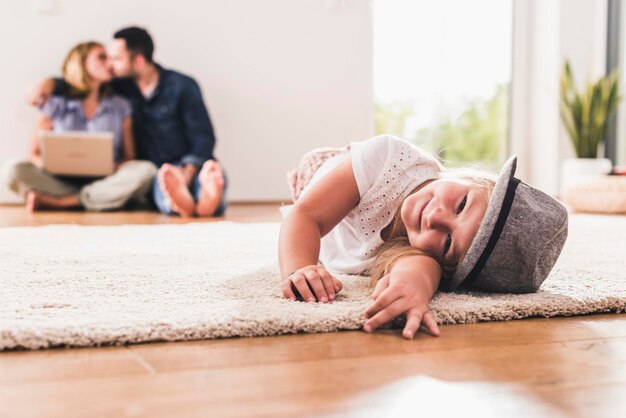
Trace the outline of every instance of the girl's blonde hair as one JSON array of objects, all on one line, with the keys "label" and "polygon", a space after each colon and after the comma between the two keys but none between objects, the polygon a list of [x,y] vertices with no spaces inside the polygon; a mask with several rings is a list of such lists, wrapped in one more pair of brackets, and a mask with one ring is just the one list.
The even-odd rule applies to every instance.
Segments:
[{"label": "girl's blonde hair", "polygon": [[[400,214],[402,203],[401,202],[395,212],[388,238],[384,244],[375,252],[375,261],[369,269],[369,273],[371,278],[370,287],[373,289],[378,281],[389,272],[395,263],[403,257],[415,255],[425,255],[435,258],[439,262],[442,269],[442,274],[444,278],[450,278],[454,273],[460,261],[460,259],[442,262],[435,255],[411,246],[408,238],[403,231]],[[470,167],[447,169],[440,166],[439,179],[459,179],[467,181],[479,187],[486,202],[488,202],[496,182],[497,176],[489,172]],[[424,185],[421,185],[410,193],[411,194],[420,189]]]},{"label": "girl's blonde hair", "polygon": [[62,68],[62,72],[64,80],[69,86],[69,96],[85,96],[90,93],[91,88],[89,81],[89,76],[86,67],[86,60],[88,55],[93,49],[98,47],[103,48],[102,44],[94,41],[90,41],[81,43],[72,48],[65,58]]}]

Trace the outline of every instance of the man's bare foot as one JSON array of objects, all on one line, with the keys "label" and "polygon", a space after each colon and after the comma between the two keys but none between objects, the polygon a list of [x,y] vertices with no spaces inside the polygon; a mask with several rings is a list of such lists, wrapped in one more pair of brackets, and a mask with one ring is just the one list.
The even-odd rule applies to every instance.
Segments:
[{"label": "man's bare foot", "polygon": [[210,216],[214,214],[222,200],[224,181],[223,173],[219,164],[214,160],[207,160],[204,164],[199,174],[199,179],[201,186],[198,202],[196,206],[196,213],[200,216]]},{"label": "man's bare foot", "polygon": [[172,210],[185,217],[190,217],[194,215],[195,203],[186,183],[184,175],[180,168],[167,163],[162,165],[158,172],[158,178],[159,186],[171,205]]},{"label": "man's bare foot", "polygon": [[27,211],[32,212],[42,209],[62,209],[75,208],[80,206],[80,202],[77,195],[60,196],[53,196],[31,191],[26,195],[26,207]]}]

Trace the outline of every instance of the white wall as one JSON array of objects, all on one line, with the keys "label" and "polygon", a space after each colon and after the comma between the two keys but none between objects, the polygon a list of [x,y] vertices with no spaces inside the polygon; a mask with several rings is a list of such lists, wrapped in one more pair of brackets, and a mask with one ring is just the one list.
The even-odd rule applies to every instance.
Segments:
[{"label": "white wall", "polygon": [[[616,150],[616,164],[621,166],[626,165],[626,104],[623,98],[618,106],[617,115]],[[620,33],[619,52],[619,74],[621,94],[624,95],[624,89],[626,85],[626,3],[622,0],[620,5],[619,28]]]},{"label": "white wall", "polygon": [[558,188],[558,72],[560,67],[559,46],[559,0],[536,1],[516,1],[514,8],[514,42],[511,116],[511,153],[518,155],[517,177],[554,195]]},{"label": "white wall", "polygon": [[600,76],[605,73],[607,19],[607,0],[515,0],[515,24],[511,121],[511,152],[519,155],[518,175],[525,181],[553,195],[558,194],[560,186],[560,168],[563,160],[575,154],[560,120],[559,111],[559,79],[565,57],[569,58],[578,85],[582,85],[586,80]]},{"label": "white wall", "polygon": [[[79,41],[93,39],[108,42],[116,29],[135,24],[148,28],[155,40],[157,62],[195,77],[201,85],[216,131],[218,142],[216,154],[227,170],[231,185],[229,195],[232,201],[286,200],[289,196],[284,173],[294,166],[305,151],[318,146],[337,146],[373,135],[371,40],[371,12],[368,0],[176,0],[109,0],[105,2],[93,0],[7,0],[0,5],[0,50],[2,54],[0,108],[0,163],[11,157],[26,156],[36,112],[25,103],[25,93],[34,81],[59,73],[61,62],[69,48]],[[52,12],[44,14],[35,13],[35,5],[52,4]],[[0,190],[0,201],[15,200],[3,186]]]},{"label": "white wall", "polygon": [[[606,74],[607,30],[607,23],[608,4],[607,0],[561,0],[561,29],[560,33],[561,39],[561,59],[569,58],[576,84],[581,88],[588,82]],[[565,130],[561,124],[560,135],[561,157],[575,157],[574,150]]]}]

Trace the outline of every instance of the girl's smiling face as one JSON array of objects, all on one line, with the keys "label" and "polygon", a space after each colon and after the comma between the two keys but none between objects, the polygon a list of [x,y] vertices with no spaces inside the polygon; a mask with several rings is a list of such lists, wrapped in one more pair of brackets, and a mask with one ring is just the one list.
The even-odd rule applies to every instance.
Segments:
[{"label": "girl's smiling face", "polygon": [[487,207],[488,199],[486,190],[475,184],[463,179],[441,179],[430,182],[407,197],[402,203],[400,214],[403,223],[411,246],[423,250],[442,263],[456,263],[464,257],[471,244],[482,221]]}]

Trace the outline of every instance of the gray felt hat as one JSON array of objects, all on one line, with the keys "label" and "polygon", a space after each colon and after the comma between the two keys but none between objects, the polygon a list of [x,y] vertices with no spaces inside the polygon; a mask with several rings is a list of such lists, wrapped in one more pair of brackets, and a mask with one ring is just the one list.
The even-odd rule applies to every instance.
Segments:
[{"label": "gray felt hat", "polygon": [[503,166],[491,196],[482,222],[470,247],[458,266],[453,276],[445,286],[450,290],[460,287],[472,288],[494,292],[520,293],[535,292],[546,278],[557,260],[566,240],[568,228],[568,213],[564,206],[553,198],[514,177],[518,157],[513,156]]}]

